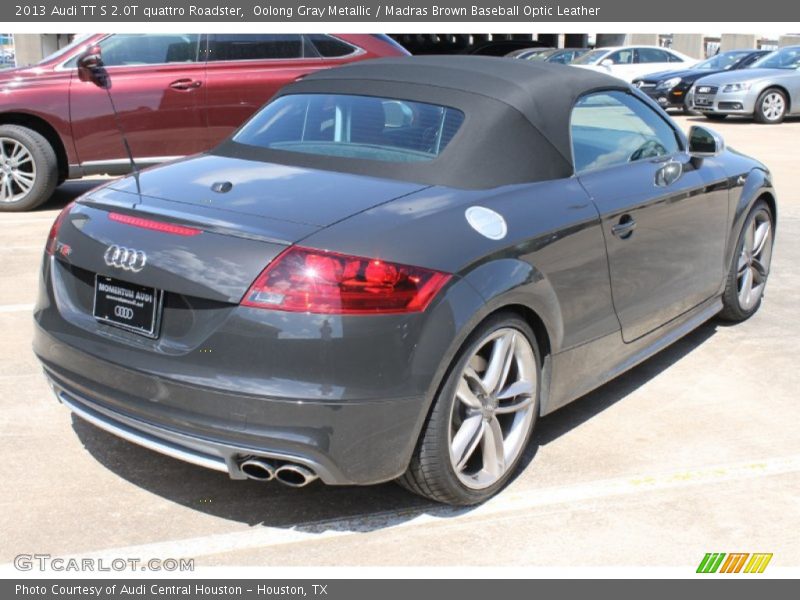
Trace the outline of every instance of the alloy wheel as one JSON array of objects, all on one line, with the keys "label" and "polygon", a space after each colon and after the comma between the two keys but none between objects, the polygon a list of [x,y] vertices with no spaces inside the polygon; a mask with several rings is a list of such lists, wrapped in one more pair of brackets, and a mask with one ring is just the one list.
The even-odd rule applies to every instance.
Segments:
[{"label": "alloy wheel", "polygon": [[737,270],[738,301],[741,309],[745,311],[751,310],[762,297],[768,276],[772,251],[772,225],[770,217],[767,211],[762,209],[755,213],[745,232],[738,261]]},{"label": "alloy wheel", "polygon": [[461,373],[451,411],[449,441],[451,466],[461,483],[472,489],[482,489],[493,485],[513,467],[523,450],[536,408],[537,374],[536,355],[525,335],[516,329],[508,327],[493,331],[480,342]]},{"label": "alloy wheel", "polygon": [[762,111],[766,119],[773,121],[780,119],[784,113],[785,107],[785,101],[782,95],[777,92],[770,92],[762,99]]},{"label": "alloy wheel", "polygon": [[30,150],[17,140],[7,137],[0,137],[0,202],[7,203],[16,202],[25,197],[33,186],[36,178],[36,167]]}]

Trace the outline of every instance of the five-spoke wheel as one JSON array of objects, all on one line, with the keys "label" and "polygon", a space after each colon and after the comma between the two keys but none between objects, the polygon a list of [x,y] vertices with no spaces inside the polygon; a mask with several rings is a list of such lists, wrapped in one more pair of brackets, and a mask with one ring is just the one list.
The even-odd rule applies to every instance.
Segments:
[{"label": "five-spoke wheel", "polygon": [[452,408],[450,439],[450,457],[453,468],[461,482],[472,488],[485,488],[497,482],[519,455],[533,419],[534,397],[536,390],[537,366],[533,349],[521,332],[511,328],[505,328],[494,331],[484,338],[463,369],[459,379]]},{"label": "five-spoke wheel", "polygon": [[757,311],[762,301],[770,269],[774,236],[772,213],[767,203],[762,200],[756,203],[746,218],[739,239],[736,253],[729,273],[723,298],[723,309],[719,316],[731,321],[741,321],[748,318]]},{"label": "five-spoke wheel", "polygon": [[760,210],[755,214],[745,230],[737,266],[738,298],[740,307],[746,311],[752,309],[761,298],[765,287],[771,258],[772,242],[772,228],[771,219],[766,210]]},{"label": "five-spoke wheel", "polygon": [[538,416],[541,360],[535,336],[530,326],[520,315],[513,312],[498,312],[488,318],[473,331],[453,361],[441,389],[438,393],[408,469],[399,482],[416,493],[441,502],[459,505],[472,505],[488,499],[506,484],[513,475],[523,455]]}]

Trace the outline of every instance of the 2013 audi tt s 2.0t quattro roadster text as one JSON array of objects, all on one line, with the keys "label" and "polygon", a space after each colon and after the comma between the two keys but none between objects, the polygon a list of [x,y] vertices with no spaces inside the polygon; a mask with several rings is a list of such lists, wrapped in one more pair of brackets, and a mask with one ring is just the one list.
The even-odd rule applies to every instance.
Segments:
[{"label": "2013 audi tt s 2.0t quattro roadster text", "polygon": [[325,484],[369,484],[396,479],[418,494],[452,504],[478,503],[502,489],[514,472],[539,417],[557,409],[643,360],[715,315],[738,322],[758,310],[768,277],[776,214],[776,197],[766,167],[730,149],[710,130],[694,126],[687,138],[653,101],[623,81],[600,73],[526,61],[475,57],[379,59],[313,74],[283,89],[232,137],[211,151],[108,183],[65,208],[51,229],[42,270],[34,347],[61,403],[93,424],[154,450],[229,474],[233,478],[273,479],[299,487],[319,477]]}]

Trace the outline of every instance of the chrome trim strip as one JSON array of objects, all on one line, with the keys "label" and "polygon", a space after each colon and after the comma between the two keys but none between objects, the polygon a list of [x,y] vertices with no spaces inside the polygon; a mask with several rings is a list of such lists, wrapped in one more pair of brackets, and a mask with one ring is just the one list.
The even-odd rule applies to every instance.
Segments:
[{"label": "chrome trim strip", "polygon": [[190,452],[178,447],[156,439],[114,422],[101,418],[86,410],[73,400],[63,390],[56,390],[56,394],[59,400],[63,404],[79,417],[104,430],[130,442],[171,457],[200,466],[222,472],[228,473],[227,465],[221,457],[217,459]]},{"label": "chrome trim strip", "polygon": [[[181,155],[176,155],[172,156],[134,157],[134,161],[139,165],[148,164],[156,164],[179,159],[184,157]],[[79,164],[82,167],[128,165],[131,161],[127,158],[120,158],[118,159],[114,159],[94,161],[86,161]]]}]

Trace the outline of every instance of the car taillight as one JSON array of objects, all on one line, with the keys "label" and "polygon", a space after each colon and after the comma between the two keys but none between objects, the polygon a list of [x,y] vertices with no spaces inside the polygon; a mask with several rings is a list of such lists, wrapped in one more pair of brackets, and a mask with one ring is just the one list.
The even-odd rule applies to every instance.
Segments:
[{"label": "car taillight", "polygon": [[48,255],[55,255],[56,244],[59,231],[64,221],[74,206],[74,202],[71,202],[63,208],[54,221],[49,232],[47,239],[45,250]]},{"label": "car taillight", "polygon": [[243,298],[241,305],[287,311],[332,314],[365,314],[423,312],[431,301],[452,276],[442,272],[379,260],[299,247],[293,247],[278,256],[258,277]]}]

